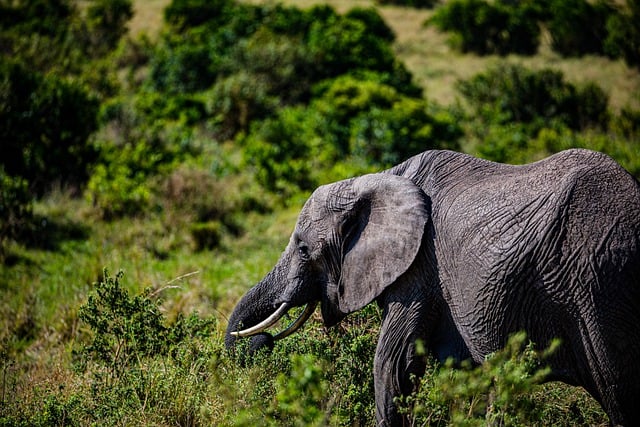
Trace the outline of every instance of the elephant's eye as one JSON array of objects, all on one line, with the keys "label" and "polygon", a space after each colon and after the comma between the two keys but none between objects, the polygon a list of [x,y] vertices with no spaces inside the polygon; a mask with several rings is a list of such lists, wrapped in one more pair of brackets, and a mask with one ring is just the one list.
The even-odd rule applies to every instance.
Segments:
[{"label": "elephant's eye", "polygon": [[298,251],[300,256],[302,260],[308,260],[310,255],[310,251],[308,246],[307,244],[303,242],[299,242],[298,247]]}]

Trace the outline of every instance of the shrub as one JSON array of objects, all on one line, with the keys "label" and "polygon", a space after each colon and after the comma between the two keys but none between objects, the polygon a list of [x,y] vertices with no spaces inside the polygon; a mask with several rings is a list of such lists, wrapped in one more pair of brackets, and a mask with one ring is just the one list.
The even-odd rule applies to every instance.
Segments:
[{"label": "shrub", "polygon": [[574,129],[583,129],[589,127],[606,127],[608,116],[607,109],[608,97],[594,82],[579,88],[565,81],[562,72],[547,69],[532,71],[522,66],[503,63],[458,84],[458,89],[469,102],[477,115],[487,122],[496,123],[518,122],[542,126],[550,120],[557,120]]},{"label": "shrub", "polygon": [[0,237],[0,261],[3,261],[3,247],[6,239],[12,239],[17,237],[24,233],[25,229],[30,228],[33,219],[32,204],[32,197],[29,191],[27,181],[19,177],[12,177],[6,174],[0,166]]},{"label": "shrub", "polygon": [[607,37],[604,42],[604,46],[606,53],[614,57],[622,57],[629,66],[634,66],[640,69],[640,1],[636,0],[627,0],[626,4],[627,8],[619,13],[611,14],[606,24],[607,30]]},{"label": "shrub", "polygon": [[157,140],[152,143],[142,140],[136,143],[131,143],[121,146],[105,143],[102,150],[102,158],[95,168],[86,188],[85,196],[93,206],[104,219],[112,219],[123,216],[141,214],[149,204],[152,198],[151,178],[170,169],[177,156],[165,147]]},{"label": "shrub", "polygon": [[631,108],[627,106],[621,109],[620,113],[612,118],[610,125],[611,130],[618,135],[619,135],[630,140],[636,139],[637,141],[640,137],[640,110]]},{"label": "shrub", "polygon": [[114,49],[122,36],[127,33],[126,23],[130,20],[133,15],[133,9],[131,0],[95,0],[87,7],[87,25],[89,30],[90,46],[89,52],[92,57],[102,56]]},{"label": "shrub", "polygon": [[607,36],[607,20],[613,15],[615,10],[609,2],[600,0],[594,3],[583,0],[550,0],[547,27],[551,36],[553,50],[564,56],[578,56],[588,54],[605,54],[604,43]]},{"label": "shrub", "polygon": [[[277,116],[252,125],[250,133],[241,140],[244,147],[244,162],[248,165],[254,167],[258,181],[268,189],[272,191],[279,192],[286,197],[299,189],[311,191],[317,184],[312,176],[314,158],[318,151],[313,151],[313,145],[319,143],[319,138],[310,115],[303,107],[288,107],[279,110]],[[324,156],[332,158],[330,145],[325,145],[326,150]]]},{"label": "shrub", "polygon": [[526,343],[526,337],[524,333],[512,335],[504,349],[489,356],[482,365],[474,368],[467,362],[462,362],[462,369],[453,369],[454,363],[451,359],[432,377],[428,375],[421,380],[418,390],[404,400],[407,412],[411,412],[416,424],[427,423],[479,426],[498,424],[508,426],[513,426],[536,423],[540,421],[540,414],[531,393],[534,387],[542,382],[550,374],[550,369],[541,366],[541,362],[556,350],[558,343],[552,343],[548,349],[540,353],[535,351],[532,343]]},{"label": "shrub", "polygon": [[201,28],[195,28],[178,35],[166,35],[158,45],[150,60],[149,82],[152,88],[160,92],[171,94],[190,93],[207,89],[214,83],[217,75],[220,60],[218,50],[208,44],[209,33]]},{"label": "shrub", "polygon": [[212,26],[218,26],[225,25],[231,16],[235,5],[235,0],[172,0],[170,4],[164,9],[164,18],[167,23],[180,32],[190,28],[199,26],[206,23]]},{"label": "shrub", "polygon": [[359,115],[353,122],[351,129],[351,152],[354,156],[364,159],[367,163],[382,167],[389,167],[425,150],[432,149],[458,149],[457,140],[463,133],[452,117],[443,111],[435,115],[429,114],[427,102],[405,98],[393,104],[391,108],[385,110],[373,108],[366,114]]},{"label": "shrub", "polygon": [[2,2],[0,5],[0,28],[4,29],[11,28],[20,33],[27,34],[36,33],[45,36],[55,37],[64,35],[68,30],[69,23],[75,12],[74,4],[69,0],[19,0],[17,1]]},{"label": "shrub", "polygon": [[535,53],[538,47],[540,30],[537,21],[539,10],[529,2],[518,2],[514,4],[506,1],[498,1],[494,3],[488,3],[483,0],[454,0],[438,8],[433,16],[427,23],[435,25],[442,31],[454,32],[454,37],[451,42],[463,52],[473,52],[481,55],[494,54],[505,55],[511,53],[530,55]]},{"label": "shrub", "polygon": [[88,138],[97,128],[98,101],[80,84],[50,75],[46,76],[31,71],[27,66],[17,62],[7,61],[0,63],[0,139],[3,145],[3,155],[0,162],[8,175],[24,177],[29,183],[31,190],[40,195],[53,183],[76,185],[82,185],[88,177],[88,171],[97,159],[97,151]]},{"label": "shrub", "polygon": [[237,43],[231,51],[230,60],[233,65],[228,68],[237,74],[248,74],[255,79],[259,79],[272,97],[277,98],[282,105],[288,105],[308,101],[310,89],[314,77],[312,70],[318,65],[313,63],[307,49],[299,37],[274,33],[263,27],[251,36]]},{"label": "shrub", "polygon": [[291,425],[301,426],[322,425],[326,423],[326,410],[323,405],[328,387],[323,375],[324,367],[312,354],[296,355],[291,356],[291,372],[287,374],[279,373],[276,379],[275,411],[277,415],[276,420],[290,420]]},{"label": "shrub", "polygon": [[372,20],[363,21],[354,17],[337,17],[326,21],[313,22],[309,31],[307,44],[310,54],[316,64],[314,72],[317,77],[313,80],[335,77],[357,69],[366,69],[381,72],[393,72],[395,59],[389,42],[376,34],[376,27],[371,28],[366,24],[372,24]]},{"label": "shrub", "polygon": [[[131,295],[123,285],[123,273],[119,272],[112,278],[105,269],[102,280],[95,284],[95,290],[78,312],[79,319],[88,329],[88,336],[78,341],[73,351],[75,367],[78,371],[89,373],[90,389],[83,396],[83,417],[81,424],[122,422],[123,419],[136,421],[136,416],[155,419],[157,424],[170,424],[200,417],[198,400],[205,392],[206,362],[211,356],[201,342],[208,341],[215,327],[214,319],[201,319],[195,313],[188,316],[179,314],[174,321],[168,321],[160,307],[158,293],[163,289],[155,290],[147,289],[140,294]],[[194,400],[187,399],[176,392],[185,386]]]},{"label": "shrub", "polygon": [[356,7],[349,10],[344,16],[348,19],[358,20],[364,23],[370,33],[390,43],[395,40],[395,35],[392,29],[388,26],[375,8],[370,8]]},{"label": "shrub", "polygon": [[408,97],[399,93],[392,87],[373,80],[360,79],[350,75],[344,75],[316,87],[316,96],[309,106],[282,109],[277,116],[254,126],[243,141],[245,145],[245,161],[254,167],[259,181],[269,189],[287,194],[296,189],[312,190],[325,175],[332,181],[337,178],[322,174],[321,170],[330,170],[340,177],[369,169],[389,166],[426,149],[435,148],[455,148],[462,131],[451,116],[443,111],[438,111],[423,100]]}]

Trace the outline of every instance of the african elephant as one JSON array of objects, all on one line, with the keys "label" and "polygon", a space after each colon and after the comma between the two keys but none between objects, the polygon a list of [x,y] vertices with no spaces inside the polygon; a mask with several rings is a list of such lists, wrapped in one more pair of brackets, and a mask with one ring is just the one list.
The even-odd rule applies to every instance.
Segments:
[{"label": "african elephant", "polygon": [[379,425],[400,425],[405,421],[394,404],[394,397],[412,392],[411,374],[422,375],[425,368],[423,358],[416,355],[415,344],[419,338],[440,361],[449,357],[481,363],[485,356],[502,348],[511,333],[522,331],[541,348],[556,337],[563,342],[549,361],[553,379],[583,387],[601,403],[613,424],[640,424],[640,183],[608,156],[587,150],[571,149],[531,164],[516,166],[496,163],[449,151],[427,151],[383,172],[350,179],[319,187],[305,203],[286,249],[273,269],[239,301],[230,318],[224,344],[232,350],[240,337],[251,336],[250,347],[273,346],[273,337],[265,332],[291,307],[308,305],[299,319],[275,339],[284,337],[303,324],[320,301],[324,325],[333,326],[349,314],[376,300],[382,310],[382,324],[374,360],[376,415]]}]

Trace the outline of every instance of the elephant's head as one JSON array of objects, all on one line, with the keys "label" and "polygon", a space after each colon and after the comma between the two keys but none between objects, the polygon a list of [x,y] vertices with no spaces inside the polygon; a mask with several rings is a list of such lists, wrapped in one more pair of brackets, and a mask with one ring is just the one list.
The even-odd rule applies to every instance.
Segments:
[{"label": "elephant's head", "polygon": [[[420,249],[429,209],[427,196],[408,179],[388,174],[371,174],[320,187],[315,191],[303,207],[288,245],[273,269],[241,299],[230,318],[225,340],[227,347],[233,348],[239,337],[251,336],[249,351],[273,345],[273,340],[285,337],[301,326],[312,313],[317,303],[321,303],[323,320],[326,326],[335,325],[348,314],[360,309],[375,299],[410,267]],[[279,320],[291,307],[307,305],[301,316],[287,330],[273,337],[264,331]]]}]

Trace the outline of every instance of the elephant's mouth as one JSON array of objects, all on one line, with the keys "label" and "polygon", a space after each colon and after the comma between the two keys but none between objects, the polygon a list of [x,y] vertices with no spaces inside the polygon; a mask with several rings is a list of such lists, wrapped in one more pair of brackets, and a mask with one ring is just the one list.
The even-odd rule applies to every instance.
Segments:
[{"label": "elephant's mouth", "polygon": [[[274,313],[261,322],[251,327],[239,331],[231,332],[230,334],[237,337],[247,337],[259,334],[276,324],[292,307],[289,303],[285,302],[280,305],[280,306]],[[274,340],[280,340],[290,335],[299,329],[308,319],[314,311],[317,305],[317,302],[307,303],[305,308],[295,321],[294,321],[284,330],[273,337]]]}]

